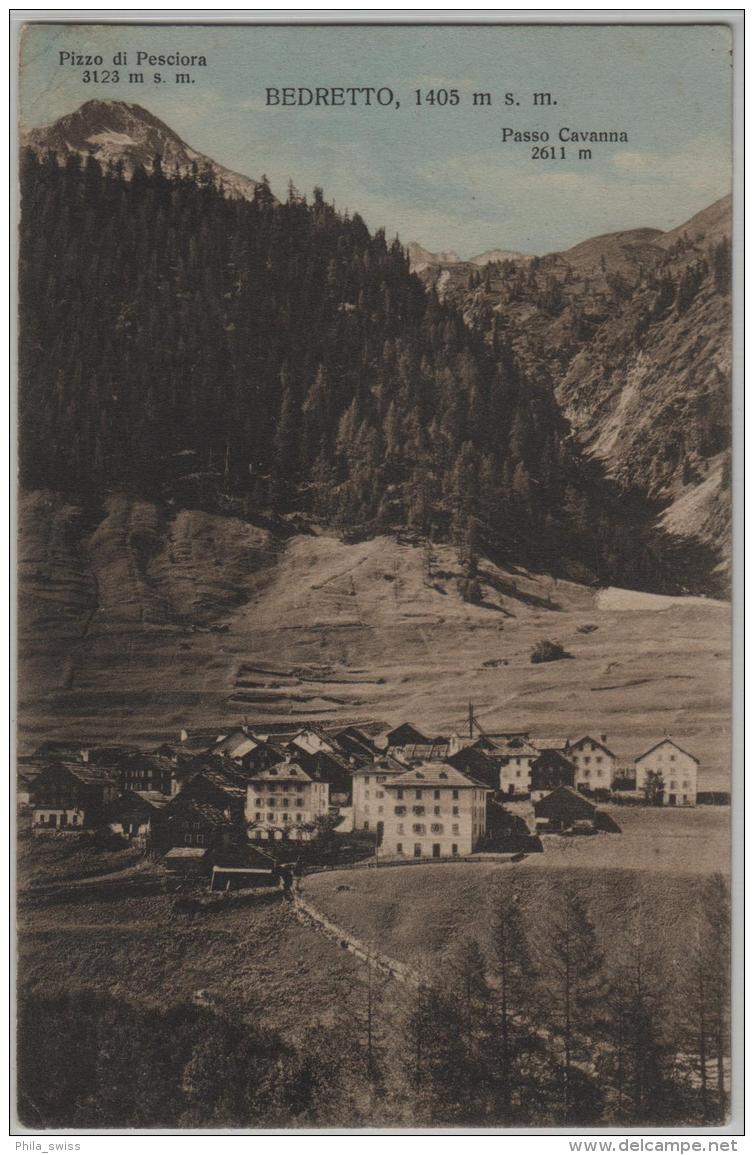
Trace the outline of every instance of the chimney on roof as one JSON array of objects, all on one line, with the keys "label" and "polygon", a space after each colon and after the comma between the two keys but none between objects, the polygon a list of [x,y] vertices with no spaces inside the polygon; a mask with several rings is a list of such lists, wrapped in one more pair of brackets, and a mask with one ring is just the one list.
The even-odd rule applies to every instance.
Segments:
[{"label": "chimney on roof", "polygon": [[604,744],[608,743],[607,742],[607,735],[606,733],[602,733],[601,735],[600,733],[600,741]]}]

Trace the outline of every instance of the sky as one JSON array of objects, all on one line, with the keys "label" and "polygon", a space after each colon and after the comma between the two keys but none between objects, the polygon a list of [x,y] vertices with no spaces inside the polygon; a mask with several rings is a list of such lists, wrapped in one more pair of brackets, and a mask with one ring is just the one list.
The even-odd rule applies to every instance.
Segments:
[{"label": "sky", "polygon": [[[266,172],[274,192],[284,197],[289,177],[303,193],[318,185],[338,207],[360,213],[368,225],[435,251],[452,250],[465,258],[496,247],[534,254],[558,250],[600,233],[639,227],[673,228],[730,190],[731,86],[730,31],[725,25],[615,26],[361,27],[31,24],[22,29],[19,113],[23,129],[47,124],[92,98],[125,100],[146,106],[196,149],[232,169],[255,178]],[[266,87],[391,87],[401,107],[267,107]],[[204,54],[208,66],[191,70],[193,85],[175,84],[173,74],[186,68],[141,66],[147,82],[138,86],[123,82],[138,52]],[[131,56],[118,84],[83,83],[84,67],[59,64],[59,53],[103,54],[105,69],[119,50]],[[557,136],[561,127],[582,131],[626,131],[628,143],[592,144],[592,160],[578,159],[579,145],[568,144],[562,161]],[[500,143],[504,126],[519,131],[548,131],[559,158],[532,159],[532,143]],[[460,103],[455,107],[415,103],[414,92],[458,88]],[[536,92],[549,92],[557,103],[548,108],[532,105]],[[472,93],[491,92],[491,106],[473,106]],[[504,93],[511,92],[519,105],[505,108]],[[149,80],[156,70],[168,79],[159,86]]]}]

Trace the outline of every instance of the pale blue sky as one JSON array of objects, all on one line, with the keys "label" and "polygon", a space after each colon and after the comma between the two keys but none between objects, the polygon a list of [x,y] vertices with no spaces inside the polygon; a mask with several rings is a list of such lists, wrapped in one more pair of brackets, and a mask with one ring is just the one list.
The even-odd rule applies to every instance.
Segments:
[{"label": "pale blue sky", "polygon": [[[23,37],[20,112],[24,128],[48,123],[90,98],[129,100],[147,107],[194,147],[227,166],[256,178],[266,171],[274,191],[284,195],[289,175],[303,192],[319,184],[338,206],[360,212],[372,229],[384,225],[389,235],[469,256],[494,247],[539,253],[563,248],[598,233],[644,225],[669,229],[730,190],[731,82],[730,33],[725,26],[270,27],[57,25],[28,26]],[[206,55],[209,66],[195,70],[193,87],[82,84],[81,69],[58,66],[59,51],[111,54],[136,50]],[[390,86],[401,101],[401,108],[265,108],[266,86]],[[578,161],[574,145],[566,161],[532,161],[528,145],[499,144],[501,127],[550,130],[552,140],[561,126],[584,130],[625,130],[629,144],[593,145],[593,161]],[[463,99],[458,108],[415,107],[413,90],[456,86]],[[559,103],[549,110],[531,106],[531,93],[549,90]],[[488,90],[497,98],[491,108],[472,107],[471,92]],[[504,92],[514,92],[522,106],[506,110],[501,100]]]}]

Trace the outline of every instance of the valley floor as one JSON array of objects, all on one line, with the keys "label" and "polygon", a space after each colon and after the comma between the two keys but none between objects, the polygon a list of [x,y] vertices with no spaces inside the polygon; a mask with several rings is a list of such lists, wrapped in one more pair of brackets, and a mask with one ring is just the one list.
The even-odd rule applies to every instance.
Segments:
[{"label": "valley floor", "polygon": [[[482,564],[482,605],[466,605],[457,594],[458,562],[451,547],[435,546],[429,570],[422,545],[386,536],[350,545],[326,533],[299,534],[283,545],[239,521],[191,511],[169,514],[123,496],[113,497],[106,518],[79,543],[66,527],[73,514],[48,494],[42,516],[38,494],[21,511],[22,530],[19,734],[24,751],[53,736],[91,743],[129,741],[145,745],[176,739],[182,728],[229,725],[242,719],[374,719],[392,725],[406,719],[435,732],[463,727],[470,699],[481,724],[488,729],[529,728],[536,737],[565,740],[589,732],[606,733],[623,766],[667,731],[701,760],[700,790],[729,789],[730,608],[709,598],[669,599],[628,591],[601,591],[518,569]],[[572,659],[533,666],[530,650],[543,637],[561,642]]]}]

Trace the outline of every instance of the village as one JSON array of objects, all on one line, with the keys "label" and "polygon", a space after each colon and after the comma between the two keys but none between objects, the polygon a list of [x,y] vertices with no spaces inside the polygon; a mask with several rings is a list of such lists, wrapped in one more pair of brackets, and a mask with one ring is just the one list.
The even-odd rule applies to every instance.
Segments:
[{"label": "village", "polygon": [[694,807],[699,802],[727,802],[727,798],[698,792],[699,761],[667,734],[636,756],[631,765],[622,765],[602,732],[563,740],[540,740],[527,731],[484,732],[470,704],[467,734],[427,735],[409,721],[386,731],[379,723],[319,724],[252,723],[246,720],[223,731],[181,731],[178,741],[146,751],[124,746],[83,747],[50,741],[19,762],[18,803],[35,837],[60,838],[93,833],[139,850],[177,876],[209,881],[213,889],[234,890],[280,880],[280,867],[339,866],[354,862],[394,864],[458,859],[488,861],[492,855],[518,856],[544,850],[548,836],[567,837],[620,833],[620,825],[602,806]]}]

